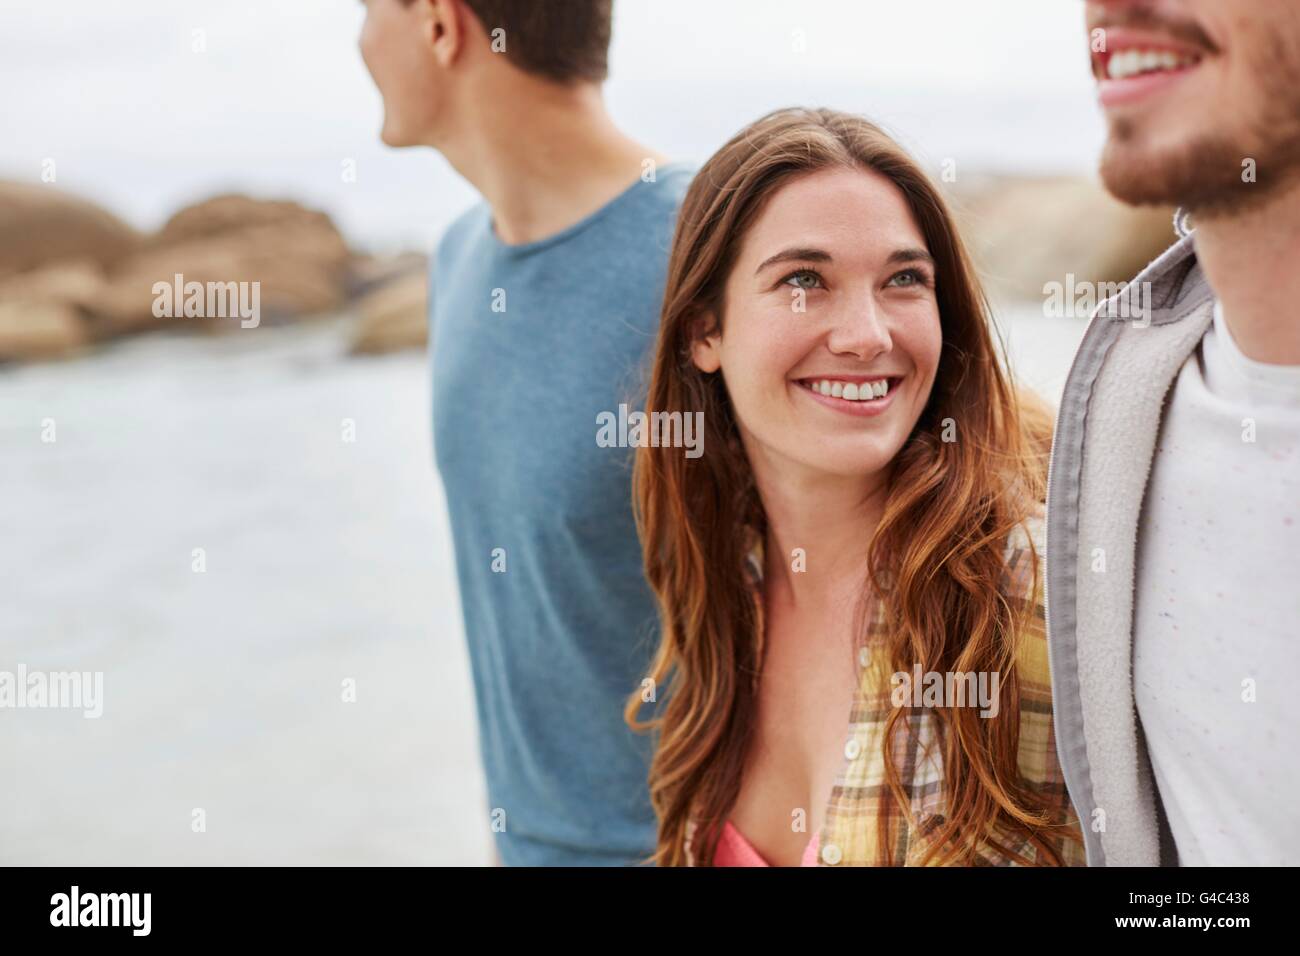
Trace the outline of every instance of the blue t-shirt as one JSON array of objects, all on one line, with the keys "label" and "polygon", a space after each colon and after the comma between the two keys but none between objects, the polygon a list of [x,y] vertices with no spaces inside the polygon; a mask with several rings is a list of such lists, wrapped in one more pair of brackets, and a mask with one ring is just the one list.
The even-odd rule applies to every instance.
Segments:
[{"label": "blue t-shirt", "polygon": [[693,172],[688,166],[672,164],[657,169],[655,182],[639,181],[588,218],[552,237],[524,245],[505,246],[493,231],[490,209],[482,203],[456,220],[438,245],[431,284],[431,332],[435,458],[446,490],[476,698],[480,745],[499,852],[505,865],[623,865],[639,861],[655,848],[655,823],[646,788],[652,739],[629,730],[622,715],[626,700],[644,678],[658,640],[658,616],[644,574],[631,506],[632,448],[597,446],[598,415],[643,407],[649,357],[653,351],[676,212]]}]

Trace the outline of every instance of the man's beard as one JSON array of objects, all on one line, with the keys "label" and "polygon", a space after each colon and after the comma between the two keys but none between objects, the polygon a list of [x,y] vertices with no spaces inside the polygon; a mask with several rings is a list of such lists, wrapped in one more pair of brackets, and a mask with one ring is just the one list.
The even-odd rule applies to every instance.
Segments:
[{"label": "man's beard", "polygon": [[[1138,124],[1121,118],[1112,121],[1101,163],[1101,175],[1111,194],[1133,205],[1179,205],[1203,219],[1238,214],[1267,203],[1270,198],[1300,182],[1300,41],[1273,33],[1260,54],[1251,56],[1259,91],[1258,102],[1246,104],[1243,111],[1254,116],[1237,137],[1221,131],[1208,132],[1177,148],[1159,152],[1143,150]],[[1247,159],[1253,161],[1248,175]]]},{"label": "man's beard", "polygon": [[[1289,135],[1279,137],[1285,131],[1275,128],[1253,141],[1260,144],[1253,149],[1243,148],[1243,142],[1223,134],[1207,134],[1180,148],[1144,157],[1124,154],[1141,150],[1127,144],[1134,134],[1128,121],[1114,121],[1102,158],[1100,172],[1108,190],[1120,200],[1135,205],[1179,205],[1203,219],[1253,209],[1300,178],[1300,127],[1291,130]],[[1253,176],[1247,176],[1246,159],[1254,161]]]}]

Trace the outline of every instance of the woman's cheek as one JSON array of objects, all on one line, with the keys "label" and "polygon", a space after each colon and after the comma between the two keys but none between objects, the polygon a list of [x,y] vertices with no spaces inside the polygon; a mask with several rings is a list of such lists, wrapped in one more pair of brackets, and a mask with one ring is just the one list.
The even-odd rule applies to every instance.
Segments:
[{"label": "woman's cheek", "polygon": [[942,350],[942,329],[937,310],[931,307],[924,316],[916,316],[917,321],[908,326],[916,333],[911,344],[912,359],[924,379],[932,379],[936,374]]}]

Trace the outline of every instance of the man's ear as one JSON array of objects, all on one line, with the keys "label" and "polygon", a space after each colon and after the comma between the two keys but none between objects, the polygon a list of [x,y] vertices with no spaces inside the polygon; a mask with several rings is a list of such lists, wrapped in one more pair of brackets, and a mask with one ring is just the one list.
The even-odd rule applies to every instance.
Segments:
[{"label": "man's ear", "polygon": [[428,11],[424,25],[436,59],[443,69],[451,66],[463,49],[469,24],[467,11],[462,0],[418,0]]},{"label": "man's ear", "polygon": [[706,373],[716,372],[721,366],[721,326],[712,312],[702,312],[691,320],[689,325],[691,359],[699,370]]}]

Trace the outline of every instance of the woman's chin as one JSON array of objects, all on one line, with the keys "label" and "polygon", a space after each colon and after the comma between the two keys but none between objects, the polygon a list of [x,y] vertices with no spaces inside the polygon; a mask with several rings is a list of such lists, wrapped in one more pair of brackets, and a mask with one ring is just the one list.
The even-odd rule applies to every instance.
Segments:
[{"label": "woman's chin", "polygon": [[[872,449],[864,451],[862,447],[847,448],[837,452],[834,447],[839,441],[827,435],[823,441],[816,435],[808,435],[805,440],[805,446],[800,462],[807,471],[819,473],[828,478],[841,479],[861,479],[880,474],[889,467],[892,457],[883,450]],[[809,443],[820,445],[820,452],[814,456],[807,455]]]}]

